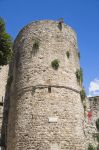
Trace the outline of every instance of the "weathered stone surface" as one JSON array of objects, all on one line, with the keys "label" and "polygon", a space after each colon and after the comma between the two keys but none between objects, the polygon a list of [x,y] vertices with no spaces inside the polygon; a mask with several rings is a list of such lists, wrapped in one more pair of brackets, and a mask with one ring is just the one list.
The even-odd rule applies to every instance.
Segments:
[{"label": "weathered stone surface", "polygon": [[[52,21],[38,21],[30,24],[23,28],[15,41],[14,48],[14,63],[10,63],[9,77],[13,75],[13,81],[11,85],[6,86],[8,75],[8,66],[1,67],[0,74],[0,130],[3,117],[2,139],[1,142],[3,145],[2,150],[68,150],[87,150],[89,143],[97,147],[98,143],[96,137],[99,132],[96,127],[96,121],[99,117],[99,97],[86,98],[86,102],[87,108],[85,112],[84,111],[80,97],[79,91],[81,90],[77,81],[75,74],[76,70],[80,67],[79,64],[76,35],[72,28],[62,23],[62,28],[60,31],[58,22]],[[56,70],[52,69],[51,62],[57,58],[59,62],[59,68]],[[88,113],[90,110],[92,112],[92,116],[90,120],[88,118]],[[4,111],[2,116],[3,109],[2,104],[2,99],[3,101],[5,96]],[[39,42],[39,46],[36,45],[36,50],[34,44]],[[69,51],[69,58],[67,57],[66,52]],[[6,97],[5,94],[5,89],[6,91]]]},{"label": "weathered stone surface", "polygon": [[[0,67],[0,140],[1,140],[1,127],[2,127],[2,120],[3,120],[3,103],[4,103],[4,98],[5,98],[5,90],[6,90],[7,78],[8,78],[8,69],[9,67],[7,66]],[[1,150],[1,147],[0,147],[0,150]],[[0,142],[1,143],[1,141]],[[1,145],[0,145],[1,146]]]},{"label": "weathered stone surface", "polygon": [[[80,88],[75,75],[76,69],[80,68],[77,50],[77,44],[76,35],[74,31],[68,26],[62,23],[62,30],[60,30],[58,26],[58,22],[52,21],[38,21],[30,24],[23,28],[17,37],[14,44],[14,59],[13,78],[13,82],[11,86],[10,99],[10,104],[8,121],[7,134],[7,141],[6,145],[8,150],[85,150],[85,140],[83,128],[82,123],[84,119],[84,110],[81,101],[79,92]],[[55,59],[59,59],[59,68],[56,70],[52,69],[51,62]],[[58,117],[57,122],[51,123],[48,122],[48,117],[53,116]],[[37,41],[39,45],[39,49],[35,49],[33,45]],[[65,51],[70,51],[70,56],[68,59]],[[50,86],[51,91],[47,90]]]},{"label": "weathered stone surface", "polygon": [[[87,145],[90,143],[96,147],[98,146],[97,137],[96,139],[97,133],[99,136],[99,132],[96,127],[96,121],[99,117],[99,96],[95,96],[97,97],[91,97],[87,99],[88,103],[87,104],[87,114],[85,119],[84,128],[85,134]],[[88,112],[91,111],[92,112],[92,116],[90,120],[88,118]]]},{"label": "weathered stone surface", "polygon": [[6,86],[8,74],[8,68],[10,67],[6,66],[2,66],[4,67],[1,67],[0,72],[0,135],[1,133],[1,128],[3,113],[3,106],[2,106],[4,101],[5,93]]}]

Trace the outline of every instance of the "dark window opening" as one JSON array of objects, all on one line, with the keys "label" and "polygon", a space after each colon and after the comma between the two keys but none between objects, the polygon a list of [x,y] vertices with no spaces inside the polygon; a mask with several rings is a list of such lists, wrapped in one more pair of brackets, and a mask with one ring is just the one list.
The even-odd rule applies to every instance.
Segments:
[{"label": "dark window opening", "polygon": [[51,87],[49,85],[48,89],[48,93],[51,93]]}]

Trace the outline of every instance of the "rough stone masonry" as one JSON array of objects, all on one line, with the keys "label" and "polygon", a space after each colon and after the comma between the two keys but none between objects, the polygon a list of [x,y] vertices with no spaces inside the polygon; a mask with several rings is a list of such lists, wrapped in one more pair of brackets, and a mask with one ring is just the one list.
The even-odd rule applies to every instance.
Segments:
[{"label": "rough stone masonry", "polygon": [[65,150],[85,150],[86,146],[86,138],[85,133],[83,128],[84,114],[84,109],[81,101],[80,92],[81,88],[77,81],[76,75],[75,74],[76,70],[80,68],[78,54],[78,50],[77,43],[76,34],[72,28],[68,26],[61,22],[57,21],[46,20],[44,21],[39,21],[33,22],[24,27],[20,32],[15,40],[13,49],[14,55],[13,63],[10,67],[9,76],[9,86],[7,83],[7,89],[5,97],[4,108],[4,115],[2,131],[2,137],[4,145],[2,146],[2,150]]}]

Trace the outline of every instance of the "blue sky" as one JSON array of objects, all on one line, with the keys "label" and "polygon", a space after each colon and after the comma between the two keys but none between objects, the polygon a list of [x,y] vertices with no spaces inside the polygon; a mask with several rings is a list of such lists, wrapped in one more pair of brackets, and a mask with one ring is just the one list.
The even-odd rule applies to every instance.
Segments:
[{"label": "blue sky", "polygon": [[30,22],[35,20],[50,19],[56,20],[60,18],[64,18],[66,24],[70,25],[71,26],[76,30],[78,39],[78,45],[80,50],[81,58],[81,65],[83,69],[84,75],[84,83],[83,83],[87,93],[87,95],[99,95],[99,0],[0,0],[0,16],[3,17],[6,22],[7,31],[11,34],[14,39],[22,27]]}]

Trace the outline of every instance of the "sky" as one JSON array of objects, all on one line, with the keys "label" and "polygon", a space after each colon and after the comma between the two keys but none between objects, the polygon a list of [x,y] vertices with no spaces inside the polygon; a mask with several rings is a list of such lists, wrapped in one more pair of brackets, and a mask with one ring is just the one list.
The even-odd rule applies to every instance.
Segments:
[{"label": "sky", "polygon": [[18,33],[24,26],[32,21],[39,20],[49,19],[50,20],[57,20],[60,18],[64,18],[65,23],[71,26],[76,32],[77,33],[78,45],[80,52],[81,57],[80,62],[82,69],[83,69],[84,79],[83,85],[85,89],[88,96],[99,96],[99,0],[0,0],[0,16],[5,19],[7,32],[15,39]]}]

